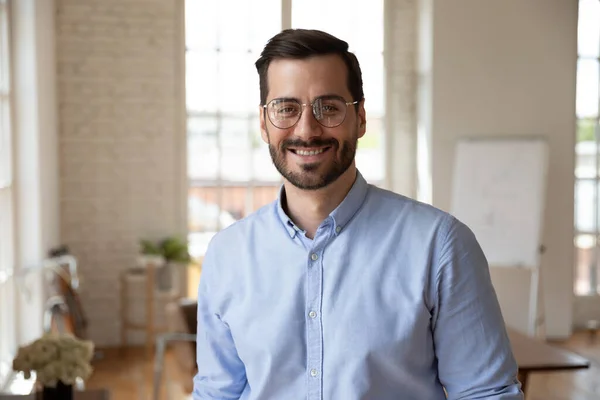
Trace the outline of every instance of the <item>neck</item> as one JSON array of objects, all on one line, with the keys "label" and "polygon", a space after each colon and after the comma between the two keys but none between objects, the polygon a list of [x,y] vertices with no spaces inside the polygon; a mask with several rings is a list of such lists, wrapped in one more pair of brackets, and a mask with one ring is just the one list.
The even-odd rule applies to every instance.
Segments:
[{"label": "neck", "polygon": [[297,226],[306,231],[306,235],[310,238],[314,238],[317,228],[344,199],[353,185],[357,175],[356,167],[353,165],[334,182],[323,188],[316,190],[306,190],[300,189],[294,186],[287,181],[283,181],[286,195],[286,200],[283,205],[285,210],[288,215]]}]

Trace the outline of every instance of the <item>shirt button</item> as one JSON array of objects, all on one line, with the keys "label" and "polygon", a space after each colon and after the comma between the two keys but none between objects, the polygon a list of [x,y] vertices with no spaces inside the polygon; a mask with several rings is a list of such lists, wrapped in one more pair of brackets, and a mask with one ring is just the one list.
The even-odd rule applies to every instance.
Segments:
[{"label": "shirt button", "polygon": [[310,374],[311,376],[316,377],[318,375],[318,371],[315,369],[311,369]]},{"label": "shirt button", "polygon": [[311,258],[314,262],[315,261],[318,259],[318,255],[315,253],[314,252],[311,256]]},{"label": "shirt button", "polygon": [[341,226],[337,226],[335,230],[336,230],[336,233],[339,233],[342,229],[342,227]]},{"label": "shirt button", "polygon": [[309,313],[309,317],[314,319],[317,315],[318,314],[314,311],[310,311]]}]

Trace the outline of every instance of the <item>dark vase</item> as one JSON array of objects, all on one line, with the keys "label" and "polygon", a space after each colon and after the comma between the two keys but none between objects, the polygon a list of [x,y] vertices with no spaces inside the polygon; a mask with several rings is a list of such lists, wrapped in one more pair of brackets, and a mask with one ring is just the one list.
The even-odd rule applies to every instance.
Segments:
[{"label": "dark vase", "polygon": [[67,385],[60,381],[58,381],[56,387],[50,387],[44,386],[42,393],[42,400],[73,400],[73,385]]}]

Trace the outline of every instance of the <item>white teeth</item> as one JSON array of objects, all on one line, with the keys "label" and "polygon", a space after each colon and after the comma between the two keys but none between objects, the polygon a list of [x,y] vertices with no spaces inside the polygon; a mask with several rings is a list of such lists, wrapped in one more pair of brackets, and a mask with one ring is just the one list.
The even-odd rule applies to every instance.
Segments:
[{"label": "white teeth", "polygon": [[322,153],[325,149],[321,149],[317,150],[310,151],[304,150],[296,150],[296,153],[299,155],[306,156],[310,156]]}]

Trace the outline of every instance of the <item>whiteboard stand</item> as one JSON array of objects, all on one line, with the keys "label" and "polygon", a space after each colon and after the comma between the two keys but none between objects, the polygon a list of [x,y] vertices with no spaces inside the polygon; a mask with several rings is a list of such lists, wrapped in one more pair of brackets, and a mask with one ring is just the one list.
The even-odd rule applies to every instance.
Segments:
[{"label": "whiteboard stand", "polygon": [[[544,307],[545,301],[543,287],[543,279],[542,268],[535,266],[537,267],[532,269],[531,282],[530,305],[530,318],[529,335],[533,337],[538,337],[542,339],[546,339],[545,326],[545,311]],[[541,246],[540,250],[540,254],[543,254],[545,250],[544,246]]]},{"label": "whiteboard stand", "polygon": [[545,320],[544,316],[543,307],[539,308],[539,304],[544,304],[543,292],[541,282],[542,277],[541,274],[541,268],[538,266],[531,268],[531,275],[529,303],[529,319],[528,334],[532,337],[538,337],[545,338],[545,333],[540,333],[540,328],[543,328],[545,324]]}]

